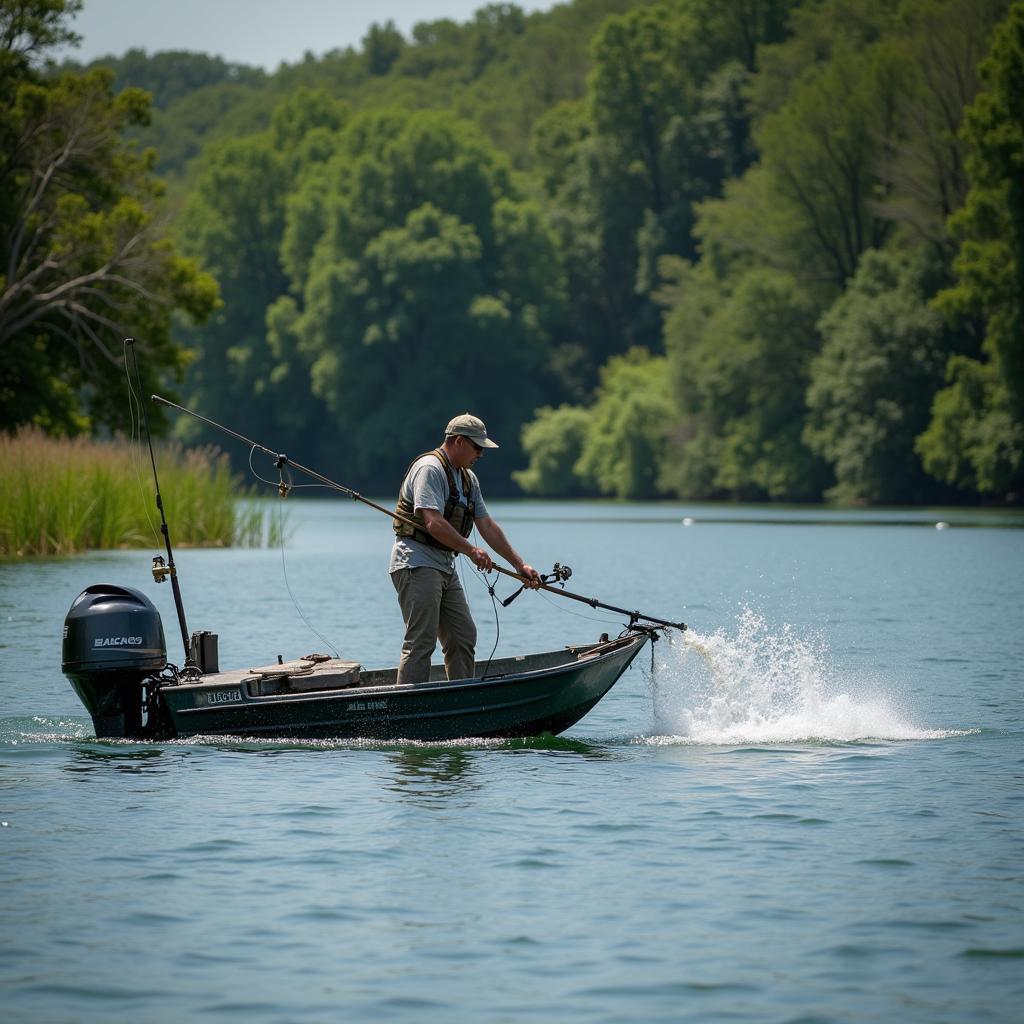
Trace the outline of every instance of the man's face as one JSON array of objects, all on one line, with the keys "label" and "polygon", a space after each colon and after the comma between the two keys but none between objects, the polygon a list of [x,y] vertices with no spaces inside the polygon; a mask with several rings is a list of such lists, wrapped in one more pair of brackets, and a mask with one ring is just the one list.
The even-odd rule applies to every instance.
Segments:
[{"label": "man's face", "polygon": [[483,454],[484,448],[476,443],[470,438],[463,435],[457,435],[455,445],[456,463],[459,468],[471,468]]}]

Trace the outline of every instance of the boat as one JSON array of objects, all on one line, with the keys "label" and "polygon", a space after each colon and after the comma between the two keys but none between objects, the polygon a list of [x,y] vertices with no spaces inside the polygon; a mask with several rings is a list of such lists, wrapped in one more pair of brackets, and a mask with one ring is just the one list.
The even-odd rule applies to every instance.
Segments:
[{"label": "boat", "polygon": [[193,633],[185,669],[168,664],[163,627],[158,610],[142,592],[130,587],[102,584],[88,587],[74,600],[64,624],[62,668],[90,715],[98,738],[160,741],[195,736],[289,739],[341,739],[402,740],[435,742],[471,738],[509,738],[561,733],[579,721],[606,695],[651,638],[655,628],[634,622],[618,637],[542,653],[520,655],[477,664],[475,678],[447,680],[442,666],[433,666],[429,680],[413,684],[397,684],[395,668],[365,670],[360,664],[319,653],[272,665],[219,671],[215,638],[208,632]]},{"label": "boat", "polygon": [[[135,339],[126,338],[125,362],[131,400],[140,407],[145,426],[166,555],[152,558],[153,582],[170,581],[185,658],[182,668],[168,662],[163,624],[155,605],[139,590],[114,584],[90,585],[75,598],[64,622],[62,668],[91,717],[98,739],[161,740],[198,736],[286,739],[348,739],[442,741],[466,738],[500,738],[558,734],[578,722],[606,695],[644,646],[663,629],[686,629],[685,623],[656,618],[567,591],[564,586],[573,570],[558,563],[537,582],[495,564],[494,570],[521,583],[520,589],[501,602],[505,608],[528,586],[628,617],[622,633],[612,640],[604,633],[596,642],[476,664],[474,678],[447,680],[442,667],[433,667],[427,681],[399,685],[396,668],[366,670],[358,663],[317,653],[273,665],[220,671],[217,636],[207,631],[189,633],[162,499],[137,358],[134,362],[136,393],[128,366]],[[271,458],[280,475],[279,491],[282,498],[290,492],[289,468],[397,520],[402,516],[278,452],[160,396],[151,395],[153,401],[196,418],[242,442]]]}]

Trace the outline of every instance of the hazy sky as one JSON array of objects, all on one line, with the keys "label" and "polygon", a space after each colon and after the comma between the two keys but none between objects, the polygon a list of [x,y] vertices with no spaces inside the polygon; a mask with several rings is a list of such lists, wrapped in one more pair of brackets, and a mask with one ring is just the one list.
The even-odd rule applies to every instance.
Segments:
[{"label": "hazy sky", "polygon": [[[358,46],[371,23],[392,20],[407,38],[414,23],[448,17],[458,22],[467,22],[486,0],[373,0],[369,3],[352,0],[85,0],[84,8],[72,25],[82,38],[82,45],[66,55],[83,62],[105,55],[121,56],[127,49],[142,48],[151,53],[166,50],[192,50],[220,56],[229,61],[261,66],[273,71],[282,61],[293,63],[301,59],[307,50],[319,55],[331,49]],[[552,8],[557,0],[514,0],[527,12]]]}]

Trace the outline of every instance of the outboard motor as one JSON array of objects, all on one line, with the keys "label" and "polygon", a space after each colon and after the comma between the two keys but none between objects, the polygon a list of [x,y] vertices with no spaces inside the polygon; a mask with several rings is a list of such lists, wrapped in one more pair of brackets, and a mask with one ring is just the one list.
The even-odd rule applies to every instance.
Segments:
[{"label": "outboard motor", "polygon": [[137,589],[107,584],[89,586],[74,601],[65,620],[61,668],[92,717],[97,737],[141,738],[151,732],[143,725],[144,679],[163,670],[167,662],[165,637],[159,613],[151,601]]}]

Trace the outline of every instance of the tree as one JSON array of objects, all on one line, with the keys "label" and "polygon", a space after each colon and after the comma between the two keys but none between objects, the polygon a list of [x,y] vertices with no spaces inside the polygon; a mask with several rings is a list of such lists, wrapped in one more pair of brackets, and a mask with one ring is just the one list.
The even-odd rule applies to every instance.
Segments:
[{"label": "tree", "polygon": [[722,66],[734,61],[738,62],[751,74],[757,69],[758,51],[763,45],[778,43],[785,37],[786,22],[791,9],[798,5],[792,0],[691,0],[690,6],[694,9],[701,35],[709,38],[710,62],[715,66]]},{"label": "tree", "polygon": [[115,73],[114,88],[118,90],[128,87],[140,88],[151,94],[153,106],[156,111],[166,110],[175,101],[207,87],[228,83],[257,86],[265,83],[268,75],[263,69],[225,61],[220,57],[189,51],[165,50],[151,54],[142,49],[132,48],[120,57],[108,56],[91,63],[111,68]]},{"label": "tree", "polygon": [[815,326],[816,306],[802,286],[788,273],[759,268],[725,279],[716,279],[709,266],[692,267],[677,261],[665,261],[665,274],[674,282],[663,294],[667,303],[666,338],[676,415],[662,477],[663,486],[684,497],[726,497],[743,500],[813,500],[827,481],[827,468],[805,445],[801,436],[806,411],[805,396],[811,361],[820,343]]},{"label": "tree", "polygon": [[868,251],[849,287],[819,323],[823,338],[822,350],[813,362],[807,400],[808,416],[804,436],[809,448],[832,464],[837,483],[826,497],[842,502],[896,503],[926,500],[935,495],[935,485],[924,473],[914,449],[915,439],[928,423],[932,396],[942,384],[944,364],[951,342],[940,314],[928,306],[941,276],[941,266],[922,249],[909,253]]},{"label": "tree", "polygon": [[[300,357],[295,346],[268,332],[268,311],[290,288],[282,242],[285,232],[286,204],[296,181],[333,154],[336,134],[348,118],[348,109],[323,92],[299,89],[276,107],[267,132],[210,146],[180,224],[184,245],[218,276],[224,301],[223,308],[207,325],[190,333],[189,339],[199,352],[188,377],[191,401],[214,417],[228,415],[238,431],[254,436],[271,432],[290,445],[307,443],[316,426],[297,411],[309,412],[308,376],[293,363]],[[178,428],[192,441],[206,436],[201,426],[190,421]],[[291,247],[301,244],[292,237]],[[279,333],[283,321],[275,321]]]},{"label": "tree", "polygon": [[889,150],[883,154],[880,169],[884,198],[875,200],[875,209],[887,219],[911,228],[917,239],[944,250],[943,258],[951,258],[955,245],[947,226],[948,217],[964,204],[968,188],[965,160],[968,147],[961,133],[963,111],[973,102],[979,86],[978,65],[988,52],[994,27],[1005,16],[1008,0],[906,0],[901,7],[906,30],[898,42],[906,57],[909,76],[896,101],[900,130]]},{"label": "tree", "polygon": [[954,266],[959,282],[937,298],[939,308],[961,325],[979,324],[980,352],[952,356],[947,367],[948,386],[936,395],[931,423],[917,444],[927,470],[945,483],[1019,501],[1024,480],[1024,3],[1017,1],[995,32],[991,53],[980,69],[983,87],[966,113],[963,134],[969,148],[966,168],[970,187],[964,207],[951,218],[950,227],[961,245]]},{"label": "tree", "polygon": [[291,279],[271,311],[271,349],[298,353],[307,366],[310,385],[329,413],[331,429],[323,434],[323,454],[367,486],[392,487],[412,448],[433,437],[456,410],[478,410],[502,444],[503,456],[514,464],[523,414],[542,400],[540,376],[548,355],[549,325],[562,315],[562,274],[553,238],[538,208],[518,195],[507,166],[475,130],[445,114],[411,115],[395,111],[356,117],[338,134],[334,157],[303,179],[287,202],[283,254]]},{"label": "tree", "polygon": [[656,215],[662,213],[668,201],[664,149],[665,133],[673,117],[690,112],[694,101],[694,78],[687,59],[691,25],[662,6],[637,8],[622,17],[609,17],[594,43],[594,67],[590,82],[593,121],[598,135],[614,139],[628,159],[640,161],[647,190],[647,204]]},{"label": "tree", "polygon": [[526,493],[544,497],[570,497],[588,493],[585,483],[573,471],[579,459],[591,425],[590,411],[584,407],[565,404],[556,408],[545,406],[537,410],[533,419],[523,427],[522,445],[529,458],[528,469],[513,473],[514,480]]},{"label": "tree", "polygon": [[128,413],[121,397],[120,339],[133,334],[147,353],[146,372],[182,374],[187,356],[170,338],[172,312],[180,310],[199,320],[209,314],[217,303],[216,283],[193,262],[179,256],[163,233],[158,215],[163,186],[152,175],[154,156],[124,141],[124,130],[148,117],[148,98],[137,89],[112,94],[112,73],[103,69],[49,76],[38,66],[47,48],[73,39],[64,22],[80,6],[55,0],[23,0],[0,4],[0,128],[4,157],[0,170],[0,236],[3,248],[0,281],[0,342],[5,354],[5,371],[0,388],[0,427],[33,421],[53,431],[74,432],[97,425],[127,426]]},{"label": "tree", "polygon": [[405,48],[405,40],[391,19],[383,25],[373,23],[362,41],[368,73],[375,76],[385,76]]},{"label": "tree", "polygon": [[764,208],[765,217],[744,226],[750,214],[742,199],[729,208],[705,214],[703,233],[730,239],[730,244],[748,252],[783,252],[788,268],[835,291],[841,289],[855,270],[862,252],[883,244],[890,224],[876,212],[873,204],[879,196],[878,162],[897,131],[893,107],[905,72],[901,56],[896,49],[882,43],[865,53],[839,47],[828,63],[799,79],[779,110],[765,118],[754,132],[762,163],[752,174],[765,180],[735,189],[733,196],[753,199]]},{"label": "tree", "polygon": [[632,345],[660,350],[662,330],[660,311],[650,297],[658,284],[658,259],[669,253],[693,260],[699,255],[694,230],[696,204],[721,194],[728,177],[744,172],[753,159],[746,94],[759,45],[780,38],[789,4],[781,0],[739,0],[723,3],[695,0],[684,4],[644,4],[607,18],[594,37],[586,102],[565,102],[550,109],[534,126],[534,156],[565,257],[571,317],[555,343],[555,366],[566,396],[575,400],[596,384],[598,367]]},{"label": "tree", "polygon": [[621,356],[615,357],[601,370],[595,403],[589,410],[589,425],[579,459],[574,468],[575,475],[601,492],[632,500],[653,498],[664,492],[659,482],[672,413],[666,357],[652,357],[646,350],[635,348]]}]

